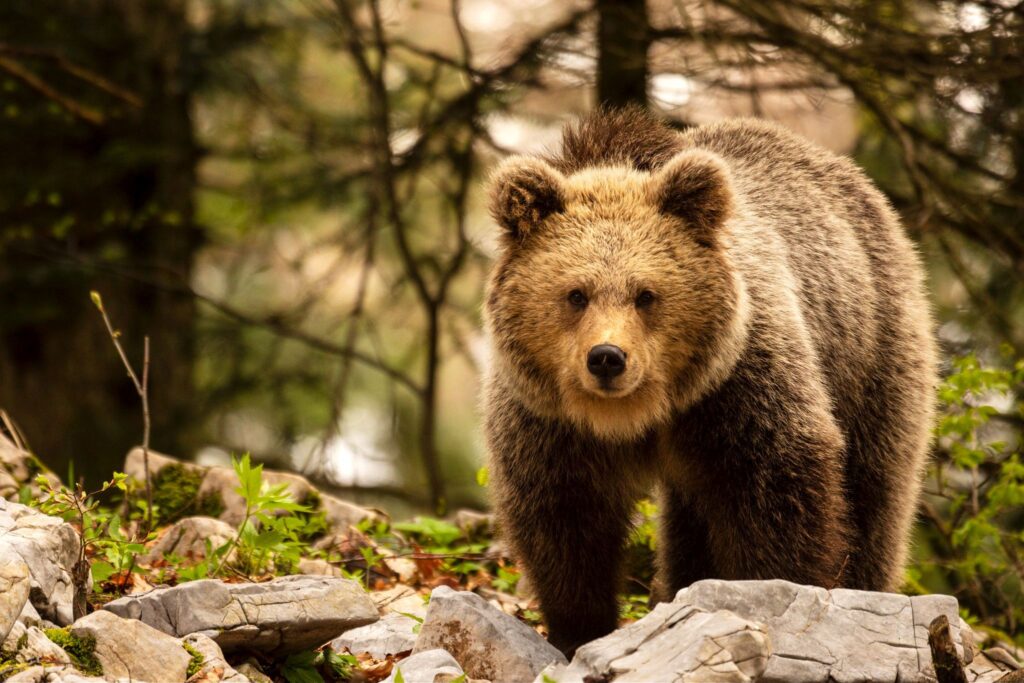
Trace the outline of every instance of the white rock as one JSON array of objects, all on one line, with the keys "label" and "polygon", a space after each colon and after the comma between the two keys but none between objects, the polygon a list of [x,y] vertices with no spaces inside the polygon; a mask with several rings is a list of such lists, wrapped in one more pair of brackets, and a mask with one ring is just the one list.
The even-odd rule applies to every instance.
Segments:
[{"label": "white rock", "polygon": [[469,592],[458,592],[443,586],[433,590],[425,619],[414,649],[414,654],[437,648],[449,651],[465,668],[467,675],[499,683],[507,681],[530,681],[543,669],[551,663],[565,663],[564,656],[535,631],[520,621],[491,606],[479,596]]},{"label": "white rock", "polygon": [[28,603],[30,590],[30,578],[28,566],[21,557],[5,547],[0,547],[0,641],[4,640],[23,612]]},{"label": "white rock", "polygon": [[30,592],[29,599],[41,617],[62,625],[70,624],[73,619],[74,586],[72,579],[72,571],[78,559],[79,545],[79,536],[73,527],[58,518],[43,514],[30,507],[0,499],[0,546],[20,557],[28,567],[30,578]]},{"label": "white rock", "polygon": [[390,613],[411,614],[421,619],[426,616],[427,605],[424,597],[410,587],[399,584],[390,589],[371,593],[370,596],[376,606],[381,613]]},{"label": "white rock", "polygon": [[95,656],[103,668],[103,677],[110,682],[126,677],[133,681],[165,682],[170,683],[185,680],[191,657],[184,649],[178,639],[169,636],[135,619],[124,619],[104,610],[99,610],[76,621],[70,628],[71,635],[81,638],[93,638],[95,642]]},{"label": "white rock", "polygon": [[766,667],[770,653],[769,639],[762,625],[746,620],[724,610],[709,612],[678,602],[660,604],[645,617],[602,638],[580,647],[570,665],[550,667],[539,675],[536,680],[553,679],[561,683],[582,683],[586,680],[606,679],[621,682],[647,683],[677,681],[684,683],[743,683],[759,680]]},{"label": "white rock", "polygon": [[189,559],[200,559],[205,557],[207,540],[214,549],[230,541],[236,534],[236,529],[225,522],[211,517],[195,516],[181,519],[166,529],[147,551],[145,555],[139,556],[138,561],[147,565],[168,555],[174,555]]},{"label": "white rock", "polygon": [[903,683],[924,682],[934,678],[927,638],[927,625],[939,614],[947,615],[960,654],[958,606],[954,597],[937,595],[910,597],[894,594],[801,586],[783,581],[731,581],[707,580],[698,582],[678,593],[673,604],[691,605],[709,612],[727,610],[745,619],[764,624],[769,635],[772,652],[762,679],[766,683],[804,683],[888,680],[899,680]]},{"label": "white rock", "polygon": [[301,558],[297,565],[297,573],[306,575],[343,577],[341,569],[320,558]]},{"label": "white rock", "polygon": [[20,662],[32,664],[71,664],[71,660],[68,654],[59,646],[50,640],[38,627],[28,627],[23,635],[24,641],[20,637],[18,643],[22,646],[17,648],[15,659]]},{"label": "white rock", "polygon": [[[105,679],[91,676],[86,676],[69,666],[33,666],[8,679],[6,683],[105,683]],[[152,683],[144,681],[137,680],[130,683]]]},{"label": "white rock", "polygon": [[399,670],[405,683],[435,683],[435,678],[442,676],[444,681],[459,677],[464,673],[459,664],[451,654],[442,649],[432,649],[417,653],[397,663],[390,676],[382,683],[395,683]]},{"label": "white rock", "polygon": [[202,580],[122,598],[107,604],[105,609],[124,617],[140,620],[167,634],[180,637],[194,633],[202,633],[212,638],[226,652],[246,648],[277,655],[300,651],[323,644],[346,630],[374,622],[380,617],[370,598],[357,582],[341,578],[294,575],[256,584],[229,584],[214,580]]},{"label": "white rock", "polygon": [[219,646],[210,638],[201,634],[192,634],[183,638],[182,642],[187,644],[200,654],[203,658],[203,663],[200,671],[189,678],[189,683],[251,683],[250,679],[233,668],[227,663]]},{"label": "white rock", "polygon": [[330,648],[336,652],[346,650],[354,654],[368,653],[376,659],[382,659],[389,655],[410,651],[414,648],[417,638],[415,631],[420,624],[416,620],[396,613],[391,613],[383,615],[380,620],[372,624],[347,631],[330,643]]},{"label": "white rock", "polygon": [[35,477],[41,474],[46,477],[53,488],[60,485],[60,479],[48,471],[40,471],[41,467],[37,459],[28,452],[18,448],[8,437],[0,432],[0,497],[12,501],[17,501],[20,496],[22,487],[27,486],[33,498],[38,498],[41,493],[39,486],[34,481]]}]

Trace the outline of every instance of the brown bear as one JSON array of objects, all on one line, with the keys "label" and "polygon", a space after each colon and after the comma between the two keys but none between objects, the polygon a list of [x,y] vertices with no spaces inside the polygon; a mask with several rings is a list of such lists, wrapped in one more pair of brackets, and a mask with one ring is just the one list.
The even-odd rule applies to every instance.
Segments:
[{"label": "brown bear", "polygon": [[554,644],[566,652],[615,628],[620,567],[634,503],[656,490],[660,492],[659,597],[664,599],[698,579],[785,579],[804,584],[888,591],[899,585],[931,434],[937,359],[921,264],[887,200],[852,163],[767,122],[739,119],[677,132],[638,109],[598,112],[564,130],[561,152],[548,158],[512,157],[498,167],[490,186],[490,211],[503,228],[501,252],[489,281],[484,312],[494,352],[485,383],[486,430],[499,526],[534,586]]}]

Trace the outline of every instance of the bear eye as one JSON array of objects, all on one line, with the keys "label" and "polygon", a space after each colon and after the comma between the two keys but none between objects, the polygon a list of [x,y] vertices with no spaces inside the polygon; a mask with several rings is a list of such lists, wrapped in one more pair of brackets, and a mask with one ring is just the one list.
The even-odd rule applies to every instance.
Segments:
[{"label": "bear eye", "polygon": [[569,303],[575,307],[581,309],[587,306],[588,300],[585,294],[580,289],[574,289],[569,293],[568,298]]},{"label": "bear eye", "polygon": [[654,302],[655,298],[654,294],[648,290],[643,290],[637,297],[635,301],[636,308],[645,308],[649,306]]}]

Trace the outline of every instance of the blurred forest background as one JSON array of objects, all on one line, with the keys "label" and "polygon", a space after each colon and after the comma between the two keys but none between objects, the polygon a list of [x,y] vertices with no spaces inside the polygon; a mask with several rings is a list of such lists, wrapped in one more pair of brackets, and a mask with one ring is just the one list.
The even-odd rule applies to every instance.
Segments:
[{"label": "blurred forest background", "polygon": [[[957,510],[972,502],[975,520],[1008,463],[1019,462],[1021,377],[1011,368],[1024,340],[1024,12],[1019,1],[637,0],[3,0],[0,18],[0,404],[36,454],[56,471],[98,481],[121,467],[125,453],[142,438],[139,400],[88,293],[98,291],[137,367],[146,335],[151,339],[150,395],[153,449],[205,463],[225,463],[230,453],[246,451],[272,467],[302,472],[327,490],[398,512],[485,505],[477,474],[483,458],[476,406],[479,368],[488,361],[479,318],[483,279],[495,248],[494,229],[482,206],[481,180],[502,155],[552,147],[564,121],[599,104],[642,103],[682,128],[740,114],[771,118],[860,163],[891,198],[926,258],[943,347],[950,359],[972,351],[984,362],[962,364],[948,404],[977,422],[946,424],[937,462],[959,467],[969,483],[948,495],[940,468],[923,548],[956,555]],[[1022,519],[999,508],[995,543],[1010,574],[1024,575]],[[1013,471],[1019,485],[1001,505],[1024,505],[1024,473]],[[995,388],[999,396],[981,413],[963,393],[984,396]]]}]

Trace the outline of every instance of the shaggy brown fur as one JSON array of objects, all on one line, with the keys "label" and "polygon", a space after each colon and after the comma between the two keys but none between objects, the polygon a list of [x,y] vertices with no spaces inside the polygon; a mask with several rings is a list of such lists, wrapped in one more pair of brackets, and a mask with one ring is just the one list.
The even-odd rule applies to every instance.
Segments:
[{"label": "shaggy brown fur", "polygon": [[[936,362],[920,263],[888,203],[853,164],[772,125],[750,119],[675,132],[636,111],[596,114],[565,131],[562,155],[548,160],[514,157],[499,167],[492,181],[492,213],[505,228],[502,251],[489,283],[485,313],[495,352],[486,387],[486,424],[500,525],[535,585],[553,642],[567,652],[615,627],[620,558],[634,502],[657,487],[661,491],[660,580],[662,598],[700,578],[781,578],[808,584],[890,591],[898,585],[928,446]],[[597,344],[617,344],[626,354],[625,371],[607,382],[587,371],[587,352]]]}]

